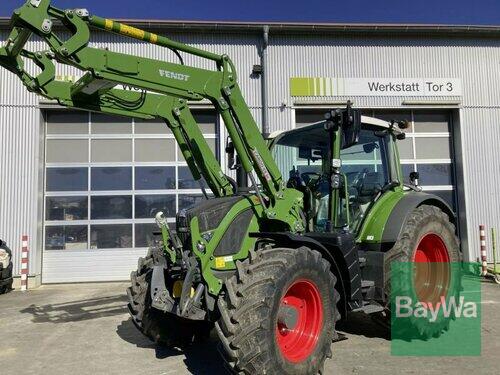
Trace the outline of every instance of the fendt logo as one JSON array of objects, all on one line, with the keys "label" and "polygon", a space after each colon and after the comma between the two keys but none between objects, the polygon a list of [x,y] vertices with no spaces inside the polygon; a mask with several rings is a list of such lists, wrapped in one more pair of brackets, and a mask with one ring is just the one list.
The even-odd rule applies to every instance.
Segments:
[{"label": "fendt logo", "polygon": [[444,296],[441,296],[440,301],[436,303],[428,302],[418,302],[414,304],[412,298],[407,296],[396,296],[396,318],[406,318],[413,315],[416,318],[424,318],[430,322],[435,322],[440,314],[445,318],[453,317],[458,318],[462,317],[467,318],[477,318],[477,304],[473,302],[466,302],[464,297],[460,295],[458,304],[454,296],[446,300]]},{"label": "fendt logo", "polygon": [[174,79],[182,81],[189,81],[187,80],[191,77],[190,76],[185,74],[168,71],[161,69],[159,70],[159,74],[163,77]]}]

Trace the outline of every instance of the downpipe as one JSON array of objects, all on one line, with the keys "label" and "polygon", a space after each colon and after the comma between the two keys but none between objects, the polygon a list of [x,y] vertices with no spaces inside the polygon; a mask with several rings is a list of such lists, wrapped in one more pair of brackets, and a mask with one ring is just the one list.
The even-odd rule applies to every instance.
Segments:
[{"label": "downpipe", "polygon": [[262,69],[261,80],[261,87],[262,109],[262,132],[265,139],[270,134],[268,120],[268,101],[267,97],[268,85],[267,77],[268,57],[268,53],[267,49],[269,42],[269,26],[265,25],[263,28],[263,41],[261,55],[261,65]]}]

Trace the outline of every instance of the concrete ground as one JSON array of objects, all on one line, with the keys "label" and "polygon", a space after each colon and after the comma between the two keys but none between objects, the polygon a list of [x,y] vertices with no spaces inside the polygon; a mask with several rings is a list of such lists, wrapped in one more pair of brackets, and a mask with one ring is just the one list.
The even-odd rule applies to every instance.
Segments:
[{"label": "concrete ground", "polygon": [[[106,284],[49,285],[24,293],[16,291],[0,297],[0,375],[37,374],[63,375],[94,374],[159,374],[225,374],[218,356],[215,337],[203,345],[196,345],[185,353],[156,346],[137,331],[129,319],[127,312],[124,293],[127,283],[110,283]],[[360,314],[351,315],[349,322],[340,327],[348,339],[333,344],[333,359],[326,362],[326,374],[342,375],[347,374],[485,374],[500,373],[498,361],[500,350],[500,286],[485,282],[483,286],[482,307],[482,357],[393,357],[390,353],[390,341],[385,338],[384,332],[368,318]]]}]

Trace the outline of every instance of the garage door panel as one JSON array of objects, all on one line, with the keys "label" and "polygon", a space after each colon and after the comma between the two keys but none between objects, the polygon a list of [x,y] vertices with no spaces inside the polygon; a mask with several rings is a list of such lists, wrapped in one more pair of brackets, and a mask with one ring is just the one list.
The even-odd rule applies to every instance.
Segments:
[{"label": "garage door panel", "polygon": [[147,254],[147,249],[117,249],[115,250],[101,250],[97,251],[93,250],[71,251],[47,251],[44,253],[43,264],[42,283],[48,283],[94,282],[97,281],[119,281],[128,280],[131,272],[137,268],[137,259]]},{"label": "garage door panel", "polygon": [[[182,157],[178,155],[175,139],[165,124],[158,121],[133,121],[129,118],[106,116],[81,112],[52,110],[46,113],[46,173],[44,239],[42,278],[45,283],[127,280],[132,270],[136,268],[137,258],[144,255],[152,239],[152,232],[158,230],[153,217],[160,210],[166,214],[169,225],[174,225],[176,211],[203,198],[199,184],[195,182]],[[218,153],[218,117],[212,109],[193,109],[193,114],[211,148]]]}]

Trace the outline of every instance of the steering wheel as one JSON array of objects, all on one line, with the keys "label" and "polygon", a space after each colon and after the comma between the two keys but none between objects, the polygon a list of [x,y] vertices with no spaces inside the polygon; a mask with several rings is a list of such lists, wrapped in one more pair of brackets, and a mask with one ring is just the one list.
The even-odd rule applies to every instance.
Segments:
[{"label": "steering wheel", "polygon": [[[318,172],[302,172],[300,176],[306,185],[306,186],[310,187],[316,185],[320,180],[322,176],[322,174]],[[316,178],[311,178],[314,176],[316,176]]]},{"label": "steering wheel", "polygon": [[364,168],[363,170],[357,172],[355,175],[351,185],[352,186],[359,192],[361,192],[364,180],[369,172],[369,170],[368,168]]}]

